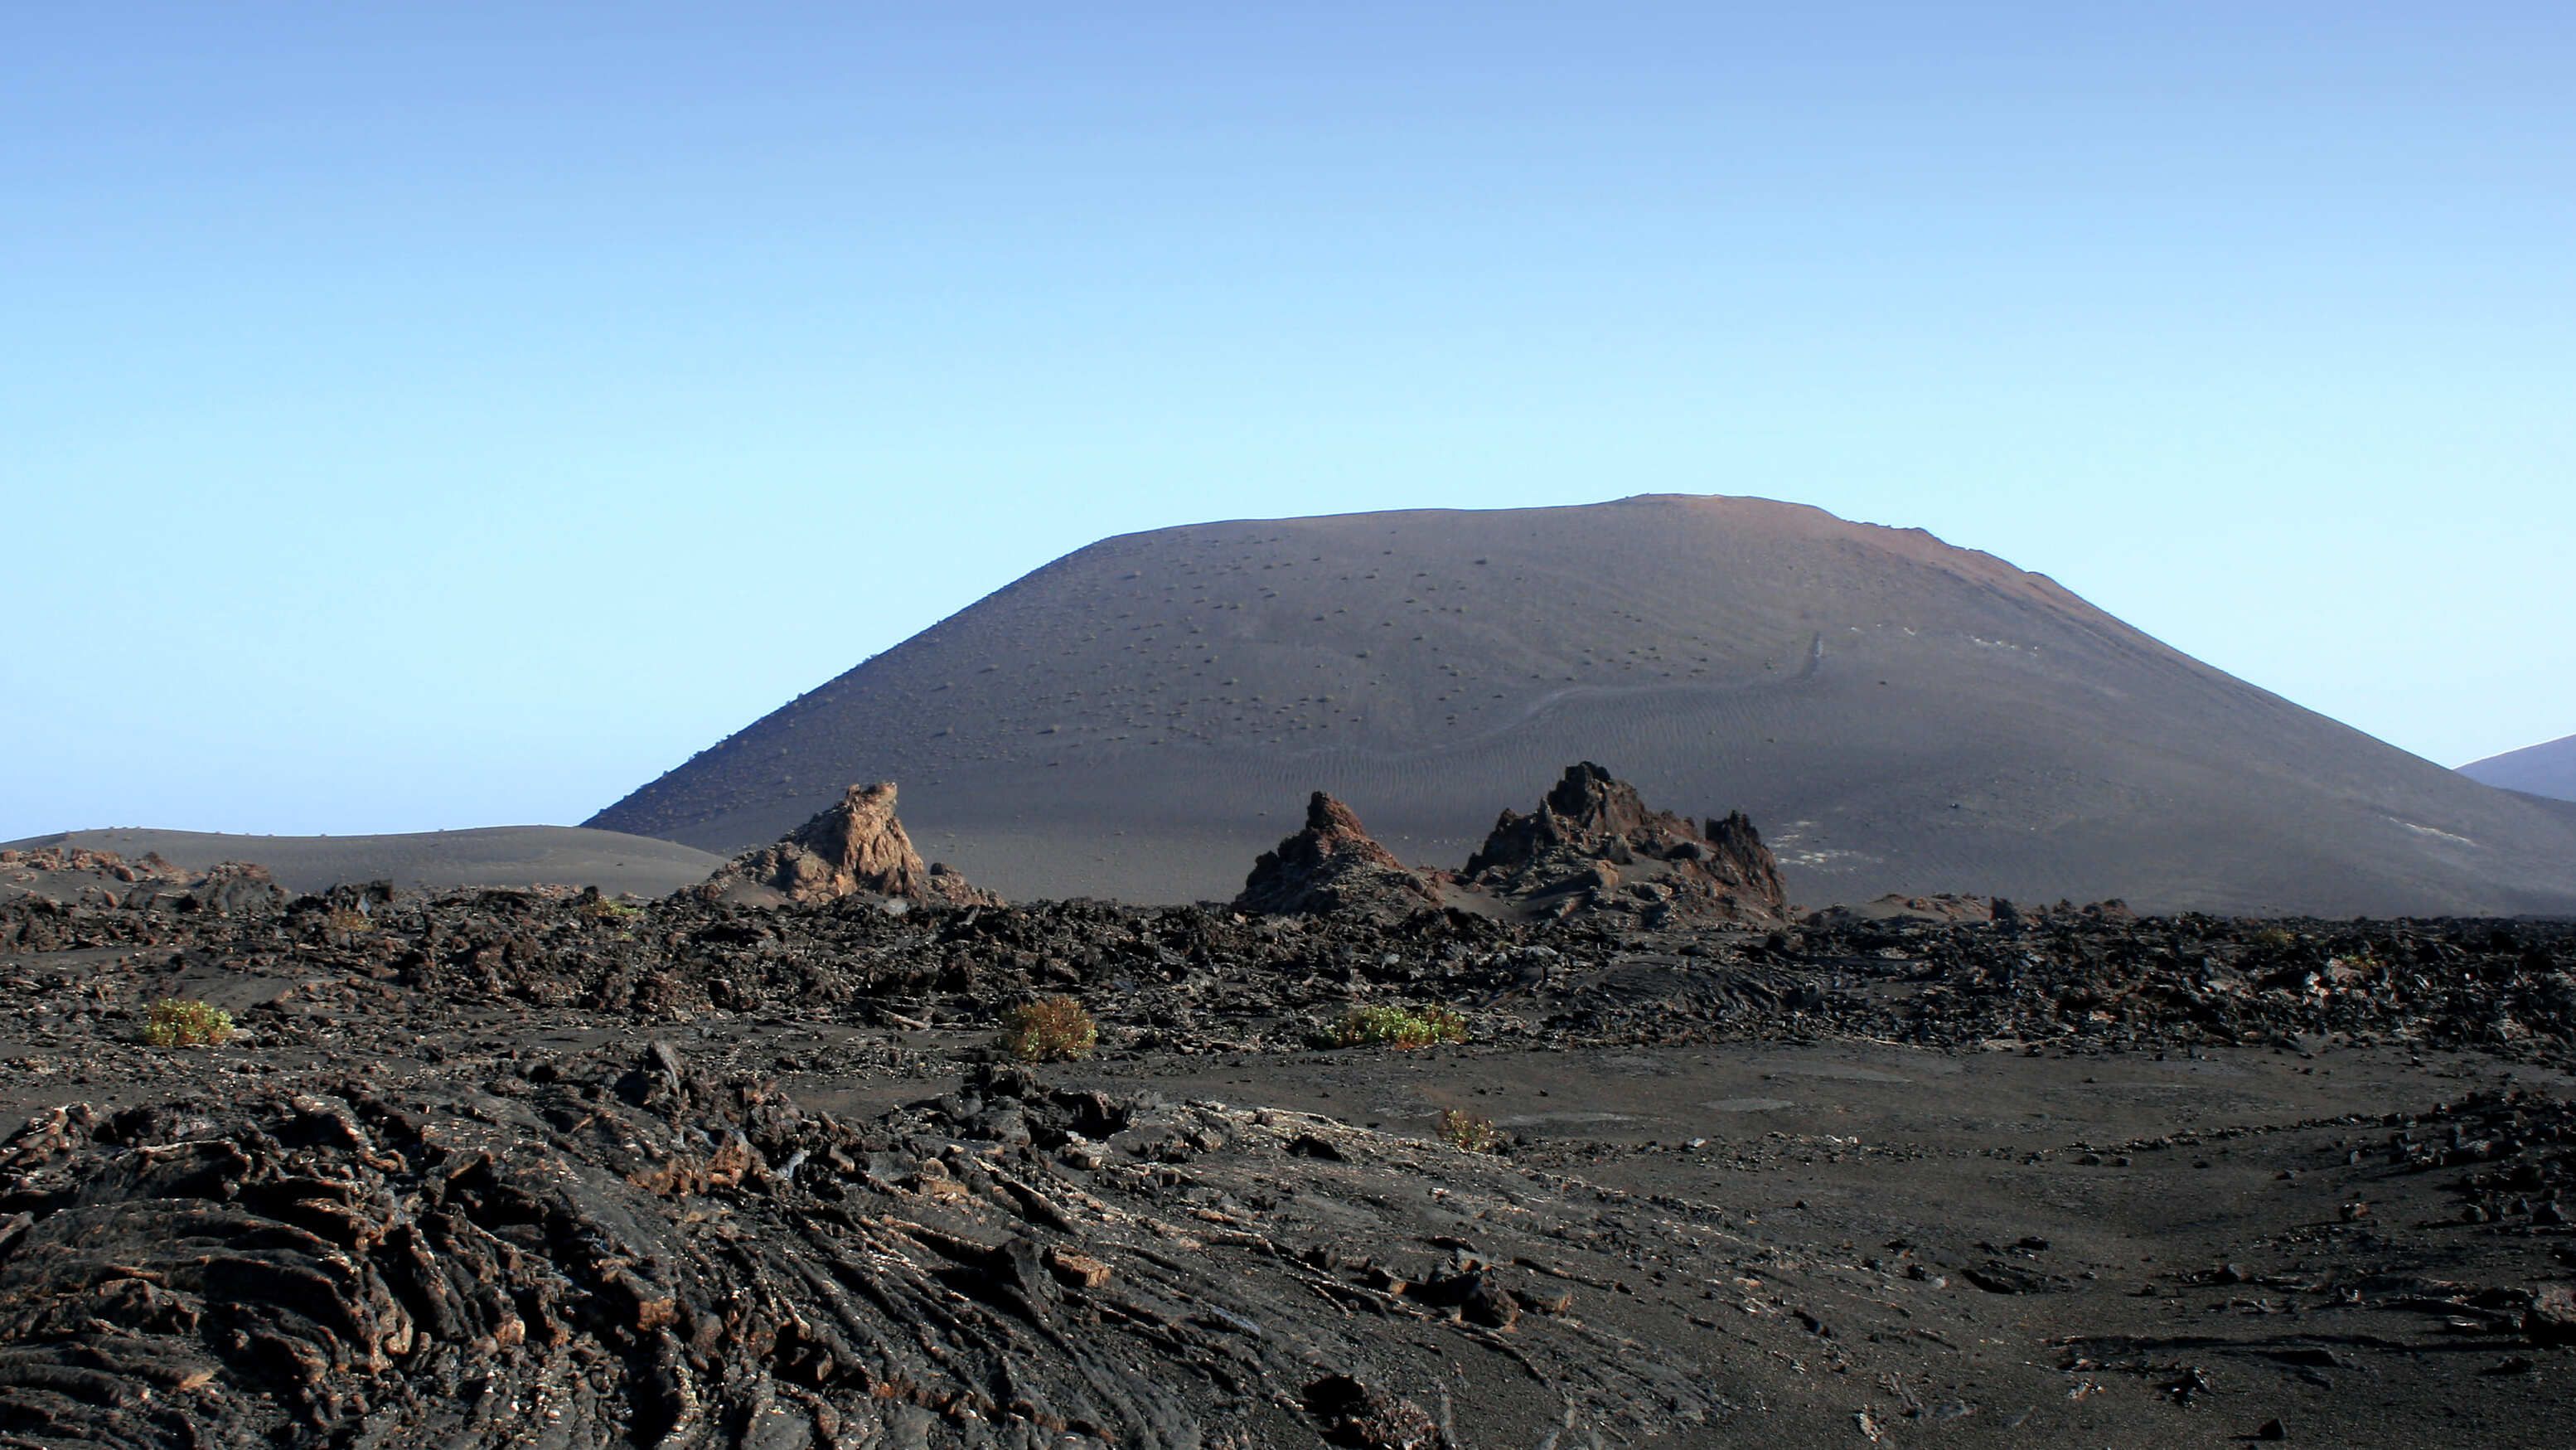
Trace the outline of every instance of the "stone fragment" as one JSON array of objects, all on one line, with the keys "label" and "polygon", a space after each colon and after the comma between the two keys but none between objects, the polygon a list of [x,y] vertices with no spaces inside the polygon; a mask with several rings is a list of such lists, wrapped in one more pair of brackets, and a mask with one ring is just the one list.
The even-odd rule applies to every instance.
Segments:
[{"label": "stone fragment", "polygon": [[1346,1374],[1331,1374],[1309,1383],[1302,1392],[1306,1408],[1323,1427],[1327,1442],[1355,1450],[1426,1450],[1442,1442],[1438,1424],[1424,1411],[1409,1400],[1389,1396]]},{"label": "stone fragment", "polygon": [[2548,1284],[2535,1289],[2531,1305],[2524,1313],[2523,1330],[2527,1337],[2539,1344],[2576,1344],[2576,1286],[2564,1284]]},{"label": "stone fragment", "polygon": [[1092,1256],[1057,1246],[1047,1250],[1046,1264],[1058,1281],[1070,1288],[1094,1290],[1104,1287],[1112,1276],[1112,1268],[1107,1262]]}]

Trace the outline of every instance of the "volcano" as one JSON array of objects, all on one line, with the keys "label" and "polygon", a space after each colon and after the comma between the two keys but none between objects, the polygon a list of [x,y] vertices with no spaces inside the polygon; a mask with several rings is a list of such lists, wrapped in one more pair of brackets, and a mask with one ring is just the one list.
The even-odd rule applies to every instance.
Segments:
[{"label": "volcano", "polygon": [[1809,507],[1747,498],[1647,496],[1596,505],[1509,511],[1410,511],[1196,525],[1110,538],[1065,556],[754,722],[602,812],[588,824],[727,854],[771,841],[863,780],[897,780],[923,850],[1014,899],[1090,894],[1144,902],[1228,898],[1319,789],[1350,805],[1408,863],[1454,864],[1482,840],[1500,807],[1532,799],[1569,760],[1597,760],[1659,804],[1698,818],[1745,812],[1775,850],[1792,899],[1808,906],[1903,893],[1973,892],[2039,900],[2121,897],[2143,909],[2336,915],[2576,912],[2576,807],[2492,790],[2196,661],[2093,607],[2047,578],[1920,532],[1853,523]]},{"label": "volcano", "polygon": [[2576,801],[2576,734],[2571,736],[2482,759],[2459,767],[2460,773],[2489,785],[2560,800]]}]

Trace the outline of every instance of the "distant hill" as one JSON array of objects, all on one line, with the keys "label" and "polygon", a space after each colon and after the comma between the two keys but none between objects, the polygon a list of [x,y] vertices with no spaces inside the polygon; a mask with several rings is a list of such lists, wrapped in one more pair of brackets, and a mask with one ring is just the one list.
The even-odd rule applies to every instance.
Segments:
[{"label": "distant hill", "polygon": [[2561,800],[2576,801],[2576,735],[2494,756],[2459,767],[2460,773],[2485,784]]},{"label": "distant hill", "polygon": [[338,883],[384,879],[412,887],[596,885],[606,892],[658,896],[704,879],[722,863],[721,858],[671,842],[594,829],[552,826],[518,826],[439,832],[342,837],[245,835],[130,828],[78,830],[0,844],[20,849],[60,845],[111,851],[130,859],[154,851],[175,865],[198,870],[219,861],[244,861],[266,866],[281,886],[296,892],[318,892]]},{"label": "distant hill", "polygon": [[2337,913],[2576,911],[2576,809],[2493,792],[2177,653],[2037,575],[1915,531],[1854,524],[1811,508],[1753,499],[1656,496],[1553,510],[1404,512],[1200,525],[1111,538],[1064,557],[758,720],[600,813],[590,824],[727,852],[773,839],[862,780],[897,779],[919,845],[1014,899],[1084,892],[1145,901],[1231,897],[1255,855],[1295,825],[1309,790],[1330,790],[1407,860],[1455,867],[1505,806],[1528,809],[1567,763],[1598,760],[1662,807],[1703,815],[1743,808],[1777,848],[1793,897],[1808,904],[1950,890],[2043,899],[2121,896],[2145,907]]}]

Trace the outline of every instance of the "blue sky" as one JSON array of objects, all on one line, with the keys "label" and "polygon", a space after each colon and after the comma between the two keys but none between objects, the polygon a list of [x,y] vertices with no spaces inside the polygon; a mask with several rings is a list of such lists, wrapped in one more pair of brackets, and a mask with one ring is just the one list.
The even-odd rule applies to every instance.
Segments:
[{"label": "blue sky", "polygon": [[2576,9],[2564,5],[1718,6],[1566,6],[37,6],[0,8],[0,524],[13,621],[0,656],[0,837],[103,823],[333,833],[580,818],[782,700],[1098,535],[1195,520],[1401,506],[1566,504],[1650,491],[1757,493],[1934,532],[2042,571],[2202,659],[2446,764],[2576,731]]}]

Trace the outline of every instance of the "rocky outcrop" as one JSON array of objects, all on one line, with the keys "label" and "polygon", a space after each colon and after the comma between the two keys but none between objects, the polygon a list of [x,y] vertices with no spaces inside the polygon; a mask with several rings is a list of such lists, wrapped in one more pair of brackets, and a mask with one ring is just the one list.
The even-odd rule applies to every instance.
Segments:
[{"label": "rocky outcrop", "polygon": [[187,874],[153,851],[129,860],[115,852],[64,844],[22,849],[0,850],[0,873],[16,874],[42,872],[88,872],[125,884],[184,882]]},{"label": "rocky outcrop", "polygon": [[202,911],[220,915],[245,915],[277,910],[289,900],[264,867],[240,862],[219,862],[198,873],[176,865],[154,852],[130,859],[113,852],[66,845],[0,851],[0,901],[32,896],[60,902],[81,902],[137,910],[165,904],[181,911]]},{"label": "rocky outcrop", "polygon": [[960,906],[1001,905],[1000,897],[972,885],[944,864],[925,864],[896,815],[897,787],[892,781],[850,786],[841,802],[805,823],[773,845],[739,856],[689,893],[702,899],[760,905],[821,903],[863,893],[920,904]]},{"label": "rocky outcrop", "polygon": [[1350,808],[1321,791],[1311,796],[1304,828],[1260,856],[1234,906],[1260,914],[1400,916],[1430,907],[1503,918],[1597,910],[1633,913],[1650,926],[1669,921],[1735,922],[1769,926],[1787,922],[1786,894],[1776,861],[1749,820],[1739,813],[1699,825],[1673,813],[1650,809],[1633,787],[1589,761],[1568,768],[1533,814],[1504,810],[1485,842],[1458,874],[1411,869],[1370,837]]},{"label": "rocky outcrop", "polygon": [[180,909],[211,912],[218,915],[249,915],[281,909],[290,899],[264,866],[241,862],[220,862],[208,868],[204,875],[191,883],[180,903]]},{"label": "rocky outcrop", "polygon": [[2011,902],[2000,899],[1944,893],[1921,895],[1890,893],[1865,902],[1834,904],[1807,914],[1805,925],[1849,929],[1871,925],[1924,926],[1960,923],[2017,922],[2020,916]]},{"label": "rocky outcrop", "polygon": [[1310,797],[1304,828],[1259,857],[1234,905],[1240,910],[1265,914],[1317,914],[1358,912],[1374,915],[1400,915],[1441,904],[1439,891],[1424,874],[1410,869],[1369,835],[1355,814],[1345,805],[1320,790]]},{"label": "rocky outcrop", "polygon": [[1568,768],[1533,814],[1506,810],[1459,877],[1462,888],[1559,914],[1584,909],[1628,910],[1666,918],[1720,919],[1771,925],[1786,920],[1786,893],[1775,858],[1740,812],[1697,826],[1682,816],[1648,808],[1635,788],[1588,760]]}]

